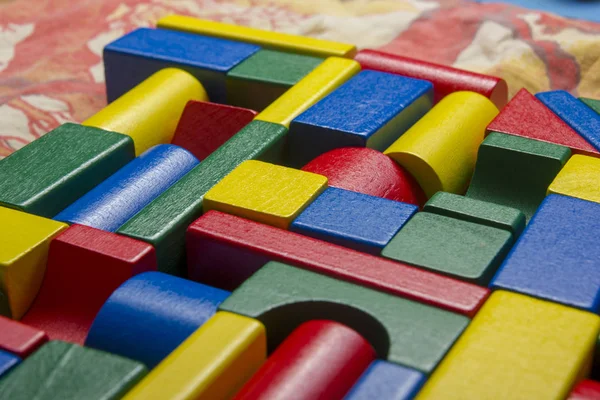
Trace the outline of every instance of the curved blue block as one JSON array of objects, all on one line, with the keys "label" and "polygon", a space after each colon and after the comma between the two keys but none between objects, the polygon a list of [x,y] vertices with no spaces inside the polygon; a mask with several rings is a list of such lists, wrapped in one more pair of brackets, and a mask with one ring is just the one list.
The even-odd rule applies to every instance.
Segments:
[{"label": "curved blue block", "polygon": [[218,307],[231,293],[226,291],[159,272],[148,272],[133,277],[120,286],[110,297],[98,313],[89,331],[84,345],[140,361],[150,368],[155,366],[216,312]]},{"label": "curved blue block", "polygon": [[413,399],[425,382],[425,375],[419,371],[382,360],[375,360],[361,376],[349,393],[345,396],[344,400],[365,400],[378,399],[401,400],[408,400]]},{"label": "curved blue block", "polygon": [[151,148],[132,161],[127,164],[111,176],[54,217],[55,220],[73,224],[80,224],[111,232],[115,231],[199,163],[197,159],[188,151],[175,145],[163,144]]},{"label": "curved blue block", "polygon": [[20,358],[8,352],[0,350],[0,377],[1,377],[22,361]]}]

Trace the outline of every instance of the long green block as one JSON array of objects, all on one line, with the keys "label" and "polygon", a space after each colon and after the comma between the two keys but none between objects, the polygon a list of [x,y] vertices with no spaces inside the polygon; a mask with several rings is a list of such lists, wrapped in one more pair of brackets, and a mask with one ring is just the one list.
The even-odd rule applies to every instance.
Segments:
[{"label": "long green block", "polygon": [[44,345],[26,359],[22,363],[0,379],[0,398],[14,400],[44,400],[67,399],[104,400],[119,399],[147,374],[147,368],[139,362],[97,350],[59,341],[51,341]]},{"label": "long green block", "polygon": [[585,98],[580,98],[578,99],[587,105],[587,106],[591,108],[599,114],[600,114],[600,100]]},{"label": "long green block", "polygon": [[525,227],[525,215],[517,209],[488,202],[474,199],[446,192],[439,192],[432,196],[424,206],[423,211],[472,222],[507,230],[513,233],[514,237],[518,237]]},{"label": "long green block", "polygon": [[172,186],[121,227],[117,232],[150,243],[156,248],[159,271],[181,276],[185,275],[185,231],[190,224],[201,215],[204,195],[217,183],[245,160],[258,159],[270,162],[277,162],[280,158],[287,129],[282,125],[261,121],[253,121],[245,127]]},{"label": "long green block", "polygon": [[268,345],[271,352],[301,323],[316,319],[334,320],[353,328],[372,344],[380,358],[430,373],[470,322],[467,317],[402,298],[277,262],[270,262],[248,279],[223,302],[219,309],[258,319],[266,326]]},{"label": "long green block", "polygon": [[0,205],[49,218],[53,217],[73,202],[107,178],[135,157],[133,141],[129,136],[96,128],[70,123],[66,123],[34,141],[0,161]]},{"label": "long green block", "polygon": [[260,112],[319,65],[324,59],[314,57],[263,49],[253,55],[228,72],[226,80],[227,96],[227,104],[248,108]]},{"label": "long green block", "polygon": [[480,146],[474,174],[467,192],[466,197],[503,205],[518,209],[524,213],[528,222],[546,196],[547,188],[572,154],[569,148],[554,144],[492,131]]}]

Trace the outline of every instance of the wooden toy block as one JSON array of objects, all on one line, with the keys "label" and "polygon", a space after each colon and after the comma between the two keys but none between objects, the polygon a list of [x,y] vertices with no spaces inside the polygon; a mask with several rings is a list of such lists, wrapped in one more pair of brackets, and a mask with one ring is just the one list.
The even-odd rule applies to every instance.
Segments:
[{"label": "wooden toy block", "polygon": [[226,289],[233,290],[269,261],[280,261],[339,279],[411,299],[472,317],[490,293],[484,288],[389,260],[356,251],[294,233],[227,214],[211,211],[202,216],[189,227],[187,235],[188,271],[190,279]]},{"label": "wooden toy block", "polygon": [[512,233],[506,230],[440,215],[422,212],[411,218],[382,251],[382,256],[442,273],[463,280],[486,286],[509,251],[514,242]]},{"label": "wooden toy block", "polygon": [[201,82],[211,100],[215,102],[225,102],[225,77],[228,71],[250,56],[261,48],[254,45],[170,30],[146,28],[138,28],[105,46],[103,54],[106,82],[107,102],[112,102],[161,69],[172,67],[187,71]]},{"label": "wooden toy block", "polygon": [[595,400],[600,399],[600,383],[595,381],[589,380],[583,380],[577,384],[569,395],[568,400]]},{"label": "wooden toy block", "polygon": [[593,109],[596,113],[600,114],[600,100],[585,98],[581,98],[580,96],[579,100],[581,101],[589,107]]},{"label": "wooden toy block", "polygon": [[142,362],[149,368],[153,368],[167,356],[189,336],[215,314],[217,307],[230,293],[223,290],[158,272],[148,272],[136,276],[123,283],[106,301],[96,316],[85,341],[85,345]]},{"label": "wooden toy block", "polygon": [[341,399],[372,361],[375,357],[375,352],[369,343],[355,331],[339,323],[323,320],[314,320],[303,323],[290,334],[269,357],[260,369],[235,397],[236,400],[275,399],[311,400],[316,399]]},{"label": "wooden toy block", "polygon": [[253,120],[257,113],[252,110],[220,104],[207,102],[190,100],[186,105],[176,128],[172,144],[182,147],[191,152],[199,161],[206,158]]},{"label": "wooden toy block", "polygon": [[46,333],[22,323],[0,316],[0,349],[9,353],[14,354],[21,358],[24,358],[28,356],[48,340]]},{"label": "wooden toy block", "polygon": [[336,148],[352,146],[367,147],[382,151],[388,147],[424,115],[431,109],[433,93],[431,82],[375,71],[362,71],[294,119],[290,126],[289,138],[290,164],[297,166],[302,166],[319,155]]},{"label": "wooden toy block", "polygon": [[550,194],[559,194],[569,196],[600,203],[600,189],[598,186],[598,178],[600,175],[600,159],[580,155],[575,155],[568,160],[564,166],[556,176],[546,191]]},{"label": "wooden toy block", "polygon": [[195,400],[230,399],[260,367],[266,359],[266,345],[265,328],[259,321],[227,312],[218,312],[196,331],[161,363],[149,373],[146,378],[124,397],[124,400],[170,399]]},{"label": "wooden toy block", "polygon": [[469,399],[564,399],[579,376],[585,369],[600,327],[600,318],[596,315],[514,293],[499,291],[493,294],[467,328],[416,397],[417,400],[436,399],[460,400]]},{"label": "wooden toy block", "polygon": [[34,300],[42,283],[44,275],[50,242],[62,231],[68,228],[66,224],[11,209],[0,207],[0,293],[0,312],[4,315],[18,320],[23,316]]},{"label": "wooden toy block", "polygon": [[277,262],[270,262],[248,279],[219,306],[219,310],[232,312],[257,319],[263,323],[267,331],[268,347],[272,352],[300,323],[316,319],[325,319],[341,323],[351,328],[367,339],[381,358],[429,373],[433,370],[470,321],[466,317],[399,297]]},{"label": "wooden toy block", "polygon": [[417,206],[336,188],[328,188],[311,203],[290,225],[290,230],[311,237],[372,254],[378,255],[400,229],[418,210]]},{"label": "wooden toy block", "polygon": [[501,111],[499,115],[487,126],[487,133],[496,132],[514,135],[556,144],[571,148],[571,152],[597,156],[599,152],[585,139],[574,130],[526,89],[522,88]]},{"label": "wooden toy block", "polygon": [[289,127],[292,120],[331,92],[361,70],[360,66],[356,61],[335,57],[329,57],[276,100],[259,114],[256,119],[269,122],[276,123]]},{"label": "wooden toy block", "polygon": [[49,218],[55,215],[134,158],[133,141],[127,136],[116,133],[70,123],[66,123],[34,141],[0,161],[0,205]]},{"label": "wooden toy block", "polygon": [[120,228],[117,232],[150,243],[156,248],[159,271],[179,275],[183,275],[185,267],[185,230],[202,212],[202,202],[205,194],[218,182],[245,160],[258,158],[267,161],[279,158],[287,129],[281,125],[260,121],[253,121],[218,149]]},{"label": "wooden toy block", "polygon": [[58,341],[51,341],[43,346],[36,352],[26,359],[6,377],[0,380],[0,392],[3,398],[14,400],[86,399],[91,400],[114,400],[121,399],[147,372],[146,368],[140,363],[110,354],[69,343]]},{"label": "wooden toy block", "polygon": [[265,49],[261,50],[242,62],[227,73],[226,83],[227,95],[227,103],[237,106],[262,111],[324,61],[320,58],[303,55],[287,53]]},{"label": "wooden toy block", "polygon": [[355,58],[361,65],[362,69],[381,71],[429,81],[434,85],[434,98],[435,104],[446,96],[457,91],[469,91],[478,93],[488,98],[500,109],[505,105],[508,99],[508,86],[503,79],[491,76],[458,69],[448,66],[428,62],[368,49],[364,49],[358,52]]},{"label": "wooden toy block", "polygon": [[460,194],[464,192],[471,177],[477,157],[477,149],[483,139],[486,126],[497,114],[498,110],[490,100],[479,94],[472,92],[455,92],[445,97],[384,152],[406,169],[414,176],[429,198],[438,191],[443,191]]},{"label": "wooden toy block", "polygon": [[597,150],[600,150],[600,115],[566,91],[560,90],[540,93],[535,95],[540,101],[562,119]]},{"label": "wooden toy block", "polygon": [[411,175],[387,156],[373,149],[362,147],[345,147],[332,150],[317,157],[304,166],[302,170],[319,174],[327,177],[329,186],[366,194],[369,195],[421,206],[425,201],[425,196],[421,188]]},{"label": "wooden toy block", "polygon": [[437,214],[462,220],[507,230],[513,234],[514,238],[518,237],[525,227],[525,215],[517,209],[449,193],[445,192],[438,192],[425,204],[423,211],[430,213]]},{"label": "wooden toy block", "polygon": [[327,187],[327,177],[307,172],[254,160],[249,160],[242,163],[205,194],[203,205],[204,211],[215,210],[229,213],[274,226],[287,229],[292,221]]},{"label": "wooden toy block", "polygon": [[20,358],[13,354],[0,350],[0,378],[2,377],[21,362]]},{"label": "wooden toy block", "polygon": [[488,136],[480,146],[475,171],[466,195],[467,197],[515,208],[523,212],[528,222],[544,199],[548,187],[571,155],[569,148],[549,143],[521,137],[492,132]]},{"label": "wooden toy block", "polygon": [[123,282],[135,274],[156,269],[156,261],[154,249],[148,244],[115,234],[80,225],[73,225],[50,243],[47,267],[42,286],[32,306],[23,318],[21,322],[47,332],[50,339],[58,339],[78,344],[82,344],[96,314],[115,289]]},{"label": "wooden toy block", "polygon": [[353,57],[357,53],[354,45],[313,38],[269,31],[247,27],[205,20],[179,15],[171,15],[161,18],[157,23],[158,28],[172,29],[245,42],[257,44],[264,48],[324,57],[328,56]]},{"label": "wooden toy block", "polygon": [[597,239],[600,232],[600,204],[560,195],[550,195],[543,201],[535,215],[500,268],[491,285],[494,289],[504,289],[518,292],[595,312],[600,312],[600,271],[598,267],[600,256],[600,249],[597,245]]},{"label": "wooden toy block", "polygon": [[198,164],[198,160],[190,153],[184,149],[173,145],[158,145],[151,148],[130,162],[54,217],[55,220],[66,222],[70,224],[80,224],[111,232],[115,231],[127,221]]},{"label": "wooden toy block", "polygon": [[366,400],[379,399],[402,400],[412,400],[422,386],[426,379],[423,373],[406,367],[380,360],[375,360],[354,385],[352,389],[343,400]]},{"label": "wooden toy block", "polygon": [[155,145],[170,143],[173,137],[178,122],[186,104],[190,100],[209,100],[201,83],[186,71],[173,68],[167,68],[150,75],[135,86],[129,89],[101,110],[83,122],[83,125],[92,126],[125,134],[133,139],[136,155],[140,155]]}]

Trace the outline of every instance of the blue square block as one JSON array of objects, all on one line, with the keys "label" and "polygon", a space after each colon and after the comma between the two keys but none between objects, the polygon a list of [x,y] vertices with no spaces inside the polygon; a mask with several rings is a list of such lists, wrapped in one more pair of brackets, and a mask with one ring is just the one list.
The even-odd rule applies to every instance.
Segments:
[{"label": "blue square block", "polygon": [[598,244],[600,236],[600,204],[566,196],[550,195],[545,199],[490,284],[493,289],[503,289],[526,294],[598,313],[600,306],[599,298],[600,288],[600,248]]},{"label": "blue square block", "polygon": [[290,230],[312,237],[368,253],[379,254],[382,250],[400,229],[418,210],[418,206],[341,189],[329,187],[303,211],[290,225]]},{"label": "blue square block", "polygon": [[21,362],[21,359],[17,356],[5,351],[0,350],[0,377],[1,377],[8,372],[14,367]]},{"label": "blue square block", "polygon": [[375,399],[398,400],[412,400],[424,383],[426,379],[424,374],[416,370],[385,361],[381,360],[376,360],[371,364],[354,385],[350,392],[344,398],[344,400],[370,400]]}]

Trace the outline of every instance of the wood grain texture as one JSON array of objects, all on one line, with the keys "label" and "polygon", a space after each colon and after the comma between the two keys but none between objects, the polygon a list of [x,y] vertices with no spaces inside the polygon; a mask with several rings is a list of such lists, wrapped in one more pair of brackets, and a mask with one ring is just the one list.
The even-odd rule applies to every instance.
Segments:
[{"label": "wood grain texture", "polygon": [[301,323],[316,319],[324,319],[342,323],[362,335],[374,347],[378,357],[429,373],[433,370],[470,321],[467,317],[316,273],[277,262],[270,262],[248,279],[219,306],[219,310],[228,311],[257,319],[263,323],[267,331],[268,347],[272,352]]},{"label": "wood grain texture", "polygon": [[373,360],[375,356],[375,352],[368,342],[352,329],[336,322],[323,320],[313,320],[302,324],[297,328],[282,342],[250,380],[233,399],[240,400],[266,399],[327,400],[342,399],[344,395]]},{"label": "wood grain texture", "polygon": [[80,225],[73,225],[51,242],[50,246],[46,271],[41,289],[33,304],[22,320],[25,324],[35,327],[46,332],[51,339],[58,339],[78,344],[82,344],[96,314],[115,289],[122,283],[132,276],[142,272],[156,269],[156,261],[154,249],[148,244],[115,234]]},{"label": "wood grain texture", "polygon": [[600,318],[596,315],[556,304],[509,292],[497,291],[489,299],[427,382],[415,399],[481,400],[506,399],[524,400],[537,399],[565,399],[579,375],[584,373],[600,328]]},{"label": "wood grain texture", "polygon": [[579,100],[581,101],[596,112],[596,113],[600,114],[600,100],[587,98],[581,98],[580,96]]},{"label": "wood grain texture", "polygon": [[14,354],[21,358],[25,358],[38,348],[43,344],[48,341],[48,337],[45,332],[11,319],[0,316],[0,349],[12,354]]},{"label": "wood grain texture", "polygon": [[559,194],[569,196],[600,203],[600,189],[597,184],[600,173],[600,161],[596,158],[579,155],[575,155],[568,160],[564,166],[556,176],[546,191],[550,194]]},{"label": "wood grain texture", "polygon": [[336,148],[352,146],[367,147],[382,151],[388,147],[431,109],[433,100],[433,90],[430,82],[376,71],[361,71],[321,100],[302,113],[291,122],[289,136],[289,161],[292,166],[302,166],[319,155]]},{"label": "wood grain texture", "polygon": [[449,278],[400,263],[366,254],[294,233],[222,213],[211,211],[194,222],[188,230],[187,239],[189,277],[194,280],[227,289],[234,289],[269,261],[280,261],[339,279],[362,285],[466,315],[473,316],[490,293],[487,289]]},{"label": "wood grain texture", "polygon": [[183,276],[185,269],[185,253],[184,249],[185,231],[190,224],[201,215],[204,195],[218,182],[245,160],[258,158],[267,161],[271,161],[280,157],[282,147],[281,145],[287,131],[284,126],[260,121],[253,121],[207,158],[120,228],[117,232],[152,244],[156,248],[159,271]]},{"label": "wood grain texture", "polygon": [[595,400],[600,399],[600,383],[595,381],[589,380],[583,380],[575,385],[568,398],[568,400]]},{"label": "wood grain texture", "polygon": [[[482,141],[487,124],[497,115],[498,111],[491,101],[478,93],[470,92],[457,92],[447,96],[389,147],[384,152],[411,173],[419,183],[429,198],[438,191],[443,191],[460,194],[464,192],[472,175],[477,157],[477,149]],[[452,162],[448,162],[448,154],[452,154]]]},{"label": "wood grain texture", "polygon": [[257,113],[249,109],[202,101],[189,100],[186,105],[180,118],[171,143],[184,148],[190,152],[200,161],[206,158],[253,120]]},{"label": "wood grain texture", "polygon": [[382,71],[429,81],[434,85],[434,98],[436,103],[446,96],[457,91],[472,91],[487,97],[500,109],[505,105],[508,99],[508,88],[506,82],[501,78],[458,69],[443,65],[428,62],[368,49],[364,49],[358,52],[355,58],[361,65],[362,69]]},{"label": "wood grain texture", "polygon": [[351,390],[344,398],[344,400],[367,400],[378,399],[401,400],[412,400],[426,380],[426,378],[424,374],[416,370],[382,360],[375,360],[361,376],[354,385]]},{"label": "wood grain texture", "polygon": [[34,141],[0,161],[0,205],[51,218],[134,158],[133,141],[126,135],[71,123],[66,123]]}]

